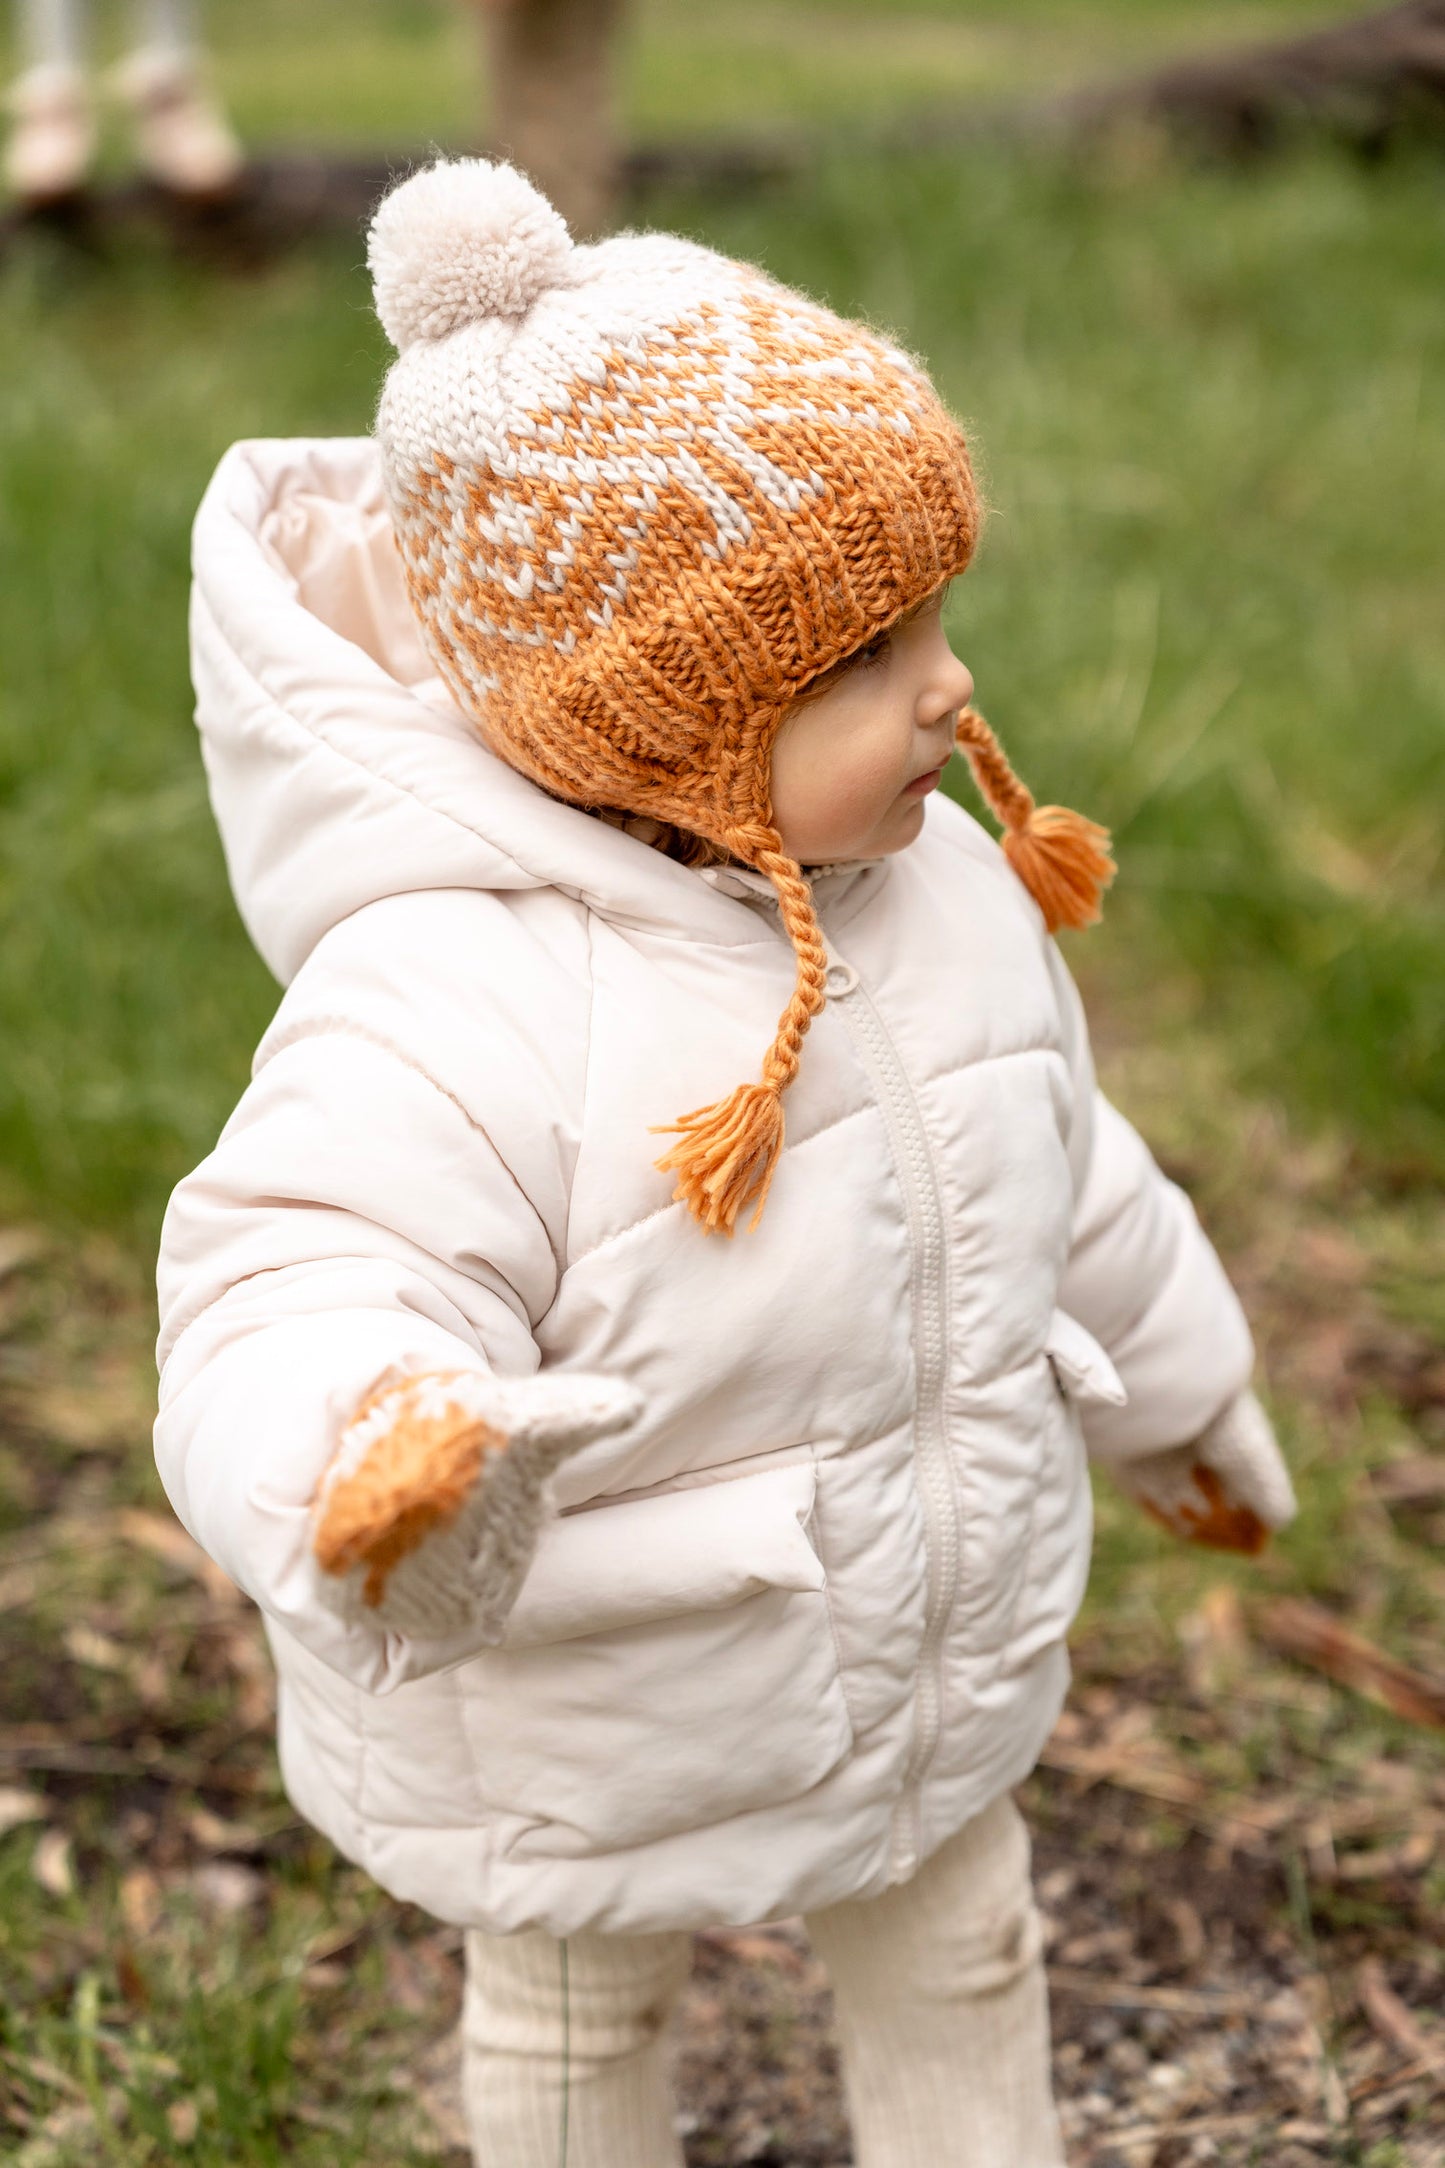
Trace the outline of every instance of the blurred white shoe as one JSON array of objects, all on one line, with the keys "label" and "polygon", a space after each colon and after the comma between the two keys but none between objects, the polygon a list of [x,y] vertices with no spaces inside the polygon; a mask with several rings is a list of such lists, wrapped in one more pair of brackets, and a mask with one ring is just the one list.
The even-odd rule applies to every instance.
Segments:
[{"label": "blurred white shoe", "polygon": [[234,187],[244,170],[244,153],[217,101],[205,86],[195,60],[183,51],[143,50],[129,56],[112,72],[111,83],[132,114],[139,162],[153,181],[174,194],[201,199],[224,195]]},{"label": "blurred white shoe", "polygon": [[13,119],[4,154],[4,176],[8,189],[24,205],[37,208],[77,194],[88,177],[95,144],[95,126],[88,83],[79,69],[51,62],[29,69],[12,84],[4,100]]}]

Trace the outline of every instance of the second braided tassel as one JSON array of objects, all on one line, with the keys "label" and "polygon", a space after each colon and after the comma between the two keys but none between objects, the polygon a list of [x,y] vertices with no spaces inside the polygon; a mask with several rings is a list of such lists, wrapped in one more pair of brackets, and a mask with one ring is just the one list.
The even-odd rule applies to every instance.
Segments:
[{"label": "second braided tassel", "polygon": [[1037,806],[1031,793],[1014,772],[993,731],[976,709],[968,708],[960,716],[955,739],[969,761],[981,792],[1003,827],[1002,848],[1011,868],[1038,904],[1050,934],[1064,928],[1082,928],[1100,920],[1102,894],[1116,874],[1108,829],[1065,806]]},{"label": "second braided tassel", "polygon": [[1005,831],[1001,848],[1013,869],[1038,904],[1051,934],[1063,927],[1081,928],[1100,921],[1102,893],[1118,870],[1109,853],[1109,830],[1066,806],[1033,807],[1022,826]]}]

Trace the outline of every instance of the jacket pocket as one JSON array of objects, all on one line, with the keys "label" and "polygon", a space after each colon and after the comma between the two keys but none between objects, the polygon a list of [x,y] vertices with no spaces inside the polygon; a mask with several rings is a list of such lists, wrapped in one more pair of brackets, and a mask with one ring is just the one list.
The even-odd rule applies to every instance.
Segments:
[{"label": "jacket pocket", "polygon": [[1075,1617],[1087,1583],[1092,1536],[1092,1501],[1083,1423],[1090,1407],[1124,1405],[1126,1392],[1107,1353],[1076,1319],[1056,1308],[1045,1333],[1044,1350],[1054,1382],[1043,1411],[1039,1479],[1031,1518],[1028,1568],[1014,1624],[1010,1661],[1017,1668],[1035,1663],[1048,1648],[1062,1641]]},{"label": "jacket pocket", "polygon": [[1045,1350],[1061,1393],[1078,1404],[1125,1405],[1129,1396],[1107,1352],[1079,1322],[1061,1309],[1054,1309],[1045,1340]]},{"label": "jacket pocket", "polygon": [[820,1591],[825,1585],[824,1568],[804,1529],[816,1496],[816,1470],[807,1463],[618,1504],[602,1504],[557,1518],[546,1530],[503,1635],[503,1647],[522,1648],[648,1623],[694,1611],[723,1609],[769,1587],[799,1592]]},{"label": "jacket pocket", "polygon": [[506,1641],[454,1673],[485,1804],[527,1824],[509,1847],[517,1855],[579,1855],[633,1845],[797,1797],[827,1775],[852,1747],[821,1561],[806,1532],[816,1483],[813,1467],[790,1466],[639,1500],[598,1506],[563,1517],[549,1528],[511,1618]]}]

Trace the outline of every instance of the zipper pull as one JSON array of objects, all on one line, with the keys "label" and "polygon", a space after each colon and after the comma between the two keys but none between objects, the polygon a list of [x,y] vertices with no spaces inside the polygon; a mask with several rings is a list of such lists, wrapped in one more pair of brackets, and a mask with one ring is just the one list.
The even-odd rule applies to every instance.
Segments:
[{"label": "zipper pull", "polygon": [[825,947],[828,959],[824,981],[825,991],[829,1000],[839,1000],[854,992],[860,983],[857,971],[839,955],[825,935]]}]

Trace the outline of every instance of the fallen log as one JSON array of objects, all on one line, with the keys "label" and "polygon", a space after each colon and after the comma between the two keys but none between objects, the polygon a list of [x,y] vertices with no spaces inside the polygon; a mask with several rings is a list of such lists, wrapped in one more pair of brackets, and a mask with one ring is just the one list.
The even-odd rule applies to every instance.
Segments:
[{"label": "fallen log", "polygon": [[1135,117],[1232,153],[1263,149],[1304,128],[1328,133],[1373,152],[1415,123],[1438,133],[1445,122],[1445,0],[1406,0],[1402,3],[1337,23],[1289,40],[1238,48],[1174,64],[1134,80],[1065,97],[1052,110],[1065,127],[1086,128]]},{"label": "fallen log", "polygon": [[[47,232],[79,251],[100,253],[140,224],[160,231],[172,245],[187,255],[241,268],[266,261],[317,236],[359,234],[391,184],[435,154],[428,147],[354,153],[281,147],[256,153],[236,186],[223,197],[189,203],[140,180],[95,188],[39,210],[0,211],[0,254],[22,231]],[[665,185],[721,192],[761,188],[801,169],[805,150],[795,137],[784,143],[755,139],[660,143],[638,146],[623,156],[623,187],[632,195]]]}]

